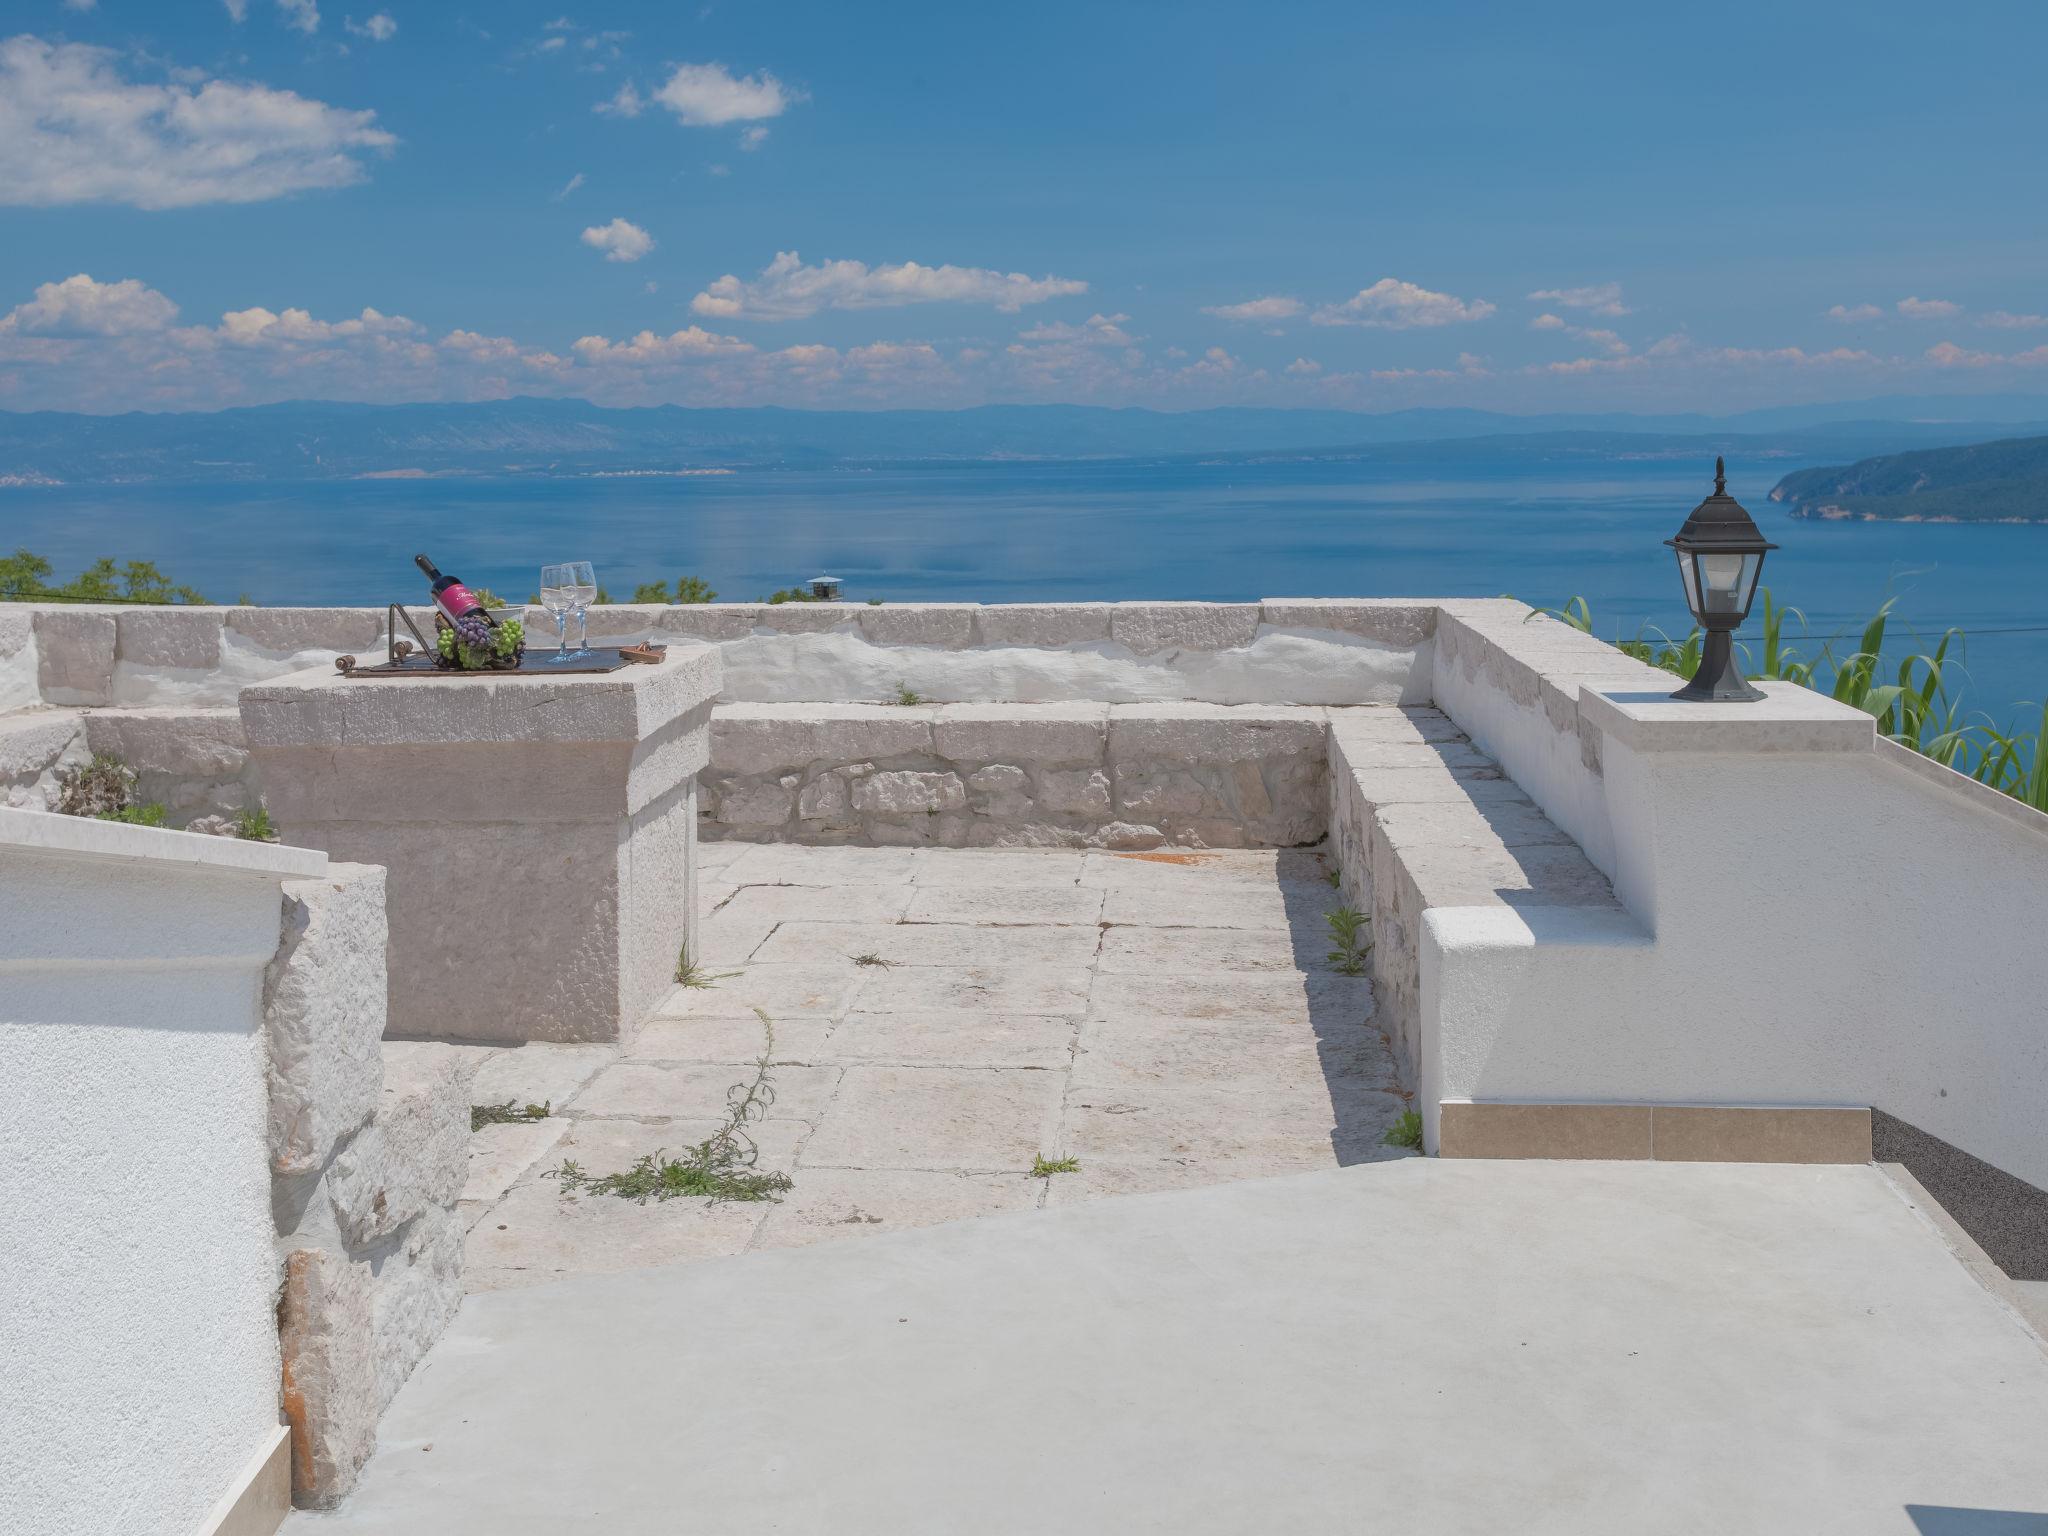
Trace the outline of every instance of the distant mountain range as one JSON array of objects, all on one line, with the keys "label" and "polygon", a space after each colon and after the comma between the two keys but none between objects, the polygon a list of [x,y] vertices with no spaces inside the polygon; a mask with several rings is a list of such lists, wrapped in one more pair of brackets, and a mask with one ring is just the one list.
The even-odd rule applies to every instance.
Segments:
[{"label": "distant mountain range", "polygon": [[817,467],[847,463],[1303,455],[1430,459],[1484,455],[1604,458],[1726,452],[1756,457],[1846,457],[1878,449],[1959,444],[2011,434],[2018,424],[2048,432],[2048,397],[1978,396],[1887,399],[1753,411],[1730,416],[1603,414],[1520,415],[1465,409],[1417,409],[1375,414],[1330,410],[1226,408],[1186,412],[1062,405],[993,405],[953,411],[810,411],[775,408],[607,408],[576,400],[525,398],[483,403],[374,405],[301,401],[204,413],[0,413],[0,485],[298,481],[374,476],[663,474],[756,467]]},{"label": "distant mountain range", "polygon": [[1898,453],[1864,459],[1845,468],[1814,468],[1786,475],[1770,493],[1771,500],[1788,504],[1793,515],[1811,518],[1920,521],[2048,523],[2048,436],[2032,436]]}]

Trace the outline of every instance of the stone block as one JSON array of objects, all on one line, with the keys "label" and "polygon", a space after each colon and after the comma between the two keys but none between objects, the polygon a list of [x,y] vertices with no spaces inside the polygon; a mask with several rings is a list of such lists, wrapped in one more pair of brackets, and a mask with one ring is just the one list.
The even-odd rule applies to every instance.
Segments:
[{"label": "stone block", "polygon": [[363,656],[375,651],[380,655],[388,618],[382,608],[240,607],[225,610],[226,634],[244,639],[252,645],[283,657],[310,651],[326,651]]},{"label": "stone block", "polygon": [[857,1064],[846,1069],[845,1081],[830,1111],[804,1149],[805,1166],[1026,1172],[1035,1156],[1054,1145],[1064,1084],[1063,1074],[1035,1070],[937,1071],[901,1066]]},{"label": "stone block", "polygon": [[1171,650],[1223,650],[1248,645],[1255,638],[1260,621],[1259,603],[1150,602],[1116,604],[1111,619],[1111,639],[1142,655]]},{"label": "stone block", "polygon": [[933,749],[937,755],[958,762],[1094,763],[1103,760],[1110,711],[1106,704],[1076,702],[1045,704],[986,703],[949,704],[939,708],[932,725]]},{"label": "stone block", "polygon": [[781,604],[735,605],[744,607],[754,627],[782,634],[815,634],[858,623],[860,608],[840,603],[804,602],[786,602]]},{"label": "stone block", "polygon": [[933,710],[925,708],[876,705],[751,704],[719,706],[711,719],[711,766],[720,772],[749,775],[864,759],[933,754]]},{"label": "stone block", "polygon": [[[635,643],[658,637],[664,630],[664,619],[668,605],[640,604],[607,604],[593,606],[587,610],[589,642],[594,645],[613,645],[630,642]],[[537,626],[533,632],[536,643],[548,644],[551,629]],[[576,637],[576,625],[573,616],[570,623],[570,639]]]},{"label": "stone block", "polygon": [[83,717],[90,751],[114,755],[145,778],[164,778],[232,779],[241,776],[248,759],[240,717],[234,709],[125,708],[96,710]]},{"label": "stone block", "polygon": [[674,604],[659,610],[658,627],[665,633],[702,642],[721,642],[743,639],[753,631],[752,605],[712,604]]},{"label": "stone block", "polygon": [[1112,706],[1108,739],[1109,757],[1117,763],[1149,759],[1191,763],[1227,763],[1298,753],[1323,754],[1327,735],[1325,711],[1315,706],[1216,705],[1191,703],[1143,703]]},{"label": "stone block", "polygon": [[[43,785],[47,777],[74,760],[82,759],[86,750],[81,715],[68,711],[40,711],[0,717],[0,790],[20,789],[24,791]],[[32,808],[47,808],[38,802]]]},{"label": "stone block", "polygon": [[1264,599],[1260,605],[1263,624],[1289,629],[1326,629],[1354,635],[1395,647],[1415,647],[1431,639],[1435,631],[1437,611],[1435,604],[1382,599]]},{"label": "stone block", "polygon": [[1118,767],[1114,791],[1119,808],[1130,815],[1157,822],[1166,817],[1189,817],[1223,809],[1196,777],[1181,769],[1147,766],[1138,768]]},{"label": "stone block", "polygon": [[1042,769],[1038,776],[1038,799],[1045,809],[1056,814],[1089,819],[1098,819],[1108,816],[1111,810],[1110,779],[1101,769]]},{"label": "stone block", "polygon": [[977,606],[968,602],[871,606],[864,605],[856,610],[861,632],[870,643],[880,645],[919,645],[958,648],[973,644]]},{"label": "stone block", "polygon": [[471,1088],[481,1057],[452,1044],[389,1042],[383,1048],[383,1085],[374,1119],[331,1163],[324,1182],[339,1232],[353,1250],[368,1247],[390,1237],[414,1218],[436,1207],[453,1207],[467,1179]]},{"label": "stone block", "polygon": [[1103,642],[1111,639],[1111,617],[1117,605],[1104,603],[984,605],[976,615],[978,641],[985,646],[1059,647]]},{"label": "stone block", "polygon": [[381,1408],[370,1266],[321,1249],[305,1248],[287,1253],[278,1311],[282,1376],[282,1409],[290,1427],[293,1502],[303,1508],[330,1508],[347,1495],[375,1446],[376,1425]]},{"label": "stone block", "polygon": [[126,608],[117,617],[116,664],[154,670],[212,670],[220,665],[224,612],[218,608],[169,606]]},{"label": "stone block", "polygon": [[967,780],[971,806],[975,813],[1003,820],[1018,820],[1030,814],[1033,807],[1028,774],[1022,769],[1012,765],[992,765],[969,776]]},{"label": "stone block", "polygon": [[967,803],[966,791],[958,775],[950,772],[924,772],[903,770],[878,772],[856,781],[852,787],[852,802],[856,810],[868,815],[905,816],[964,809]]},{"label": "stone block", "polygon": [[105,706],[111,699],[117,632],[116,618],[109,612],[85,608],[39,609],[33,618],[38,664],[38,689],[45,703]]},{"label": "stone block", "polygon": [[715,818],[724,824],[747,827],[779,826],[789,821],[796,796],[777,780],[734,784],[725,788],[719,794]]},{"label": "stone block", "polygon": [[836,774],[827,774],[802,787],[797,800],[797,813],[802,820],[830,828],[849,828],[857,823],[851,808],[847,779]]},{"label": "stone block", "polygon": [[381,1043],[386,1021],[386,872],[380,867],[334,863],[324,878],[284,883],[281,943],[264,976],[264,1010],[268,1088],[268,1135],[272,1174],[292,1177],[322,1168],[338,1142],[357,1132],[377,1109],[384,1082]]},{"label": "stone block", "polygon": [[371,1292],[375,1396],[379,1413],[389,1404],[417,1364],[453,1319],[463,1300],[463,1226],[452,1204],[431,1206],[404,1230],[395,1248],[374,1265]]}]

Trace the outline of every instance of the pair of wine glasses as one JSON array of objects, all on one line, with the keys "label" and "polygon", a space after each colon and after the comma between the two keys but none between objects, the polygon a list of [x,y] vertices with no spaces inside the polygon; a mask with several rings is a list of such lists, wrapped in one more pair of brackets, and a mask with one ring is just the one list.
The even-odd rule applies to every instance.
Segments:
[{"label": "pair of wine glasses", "polygon": [[[587,609],[597,596],[598,589],[593,566],[590,562],[570,562],[541,567],[539,593],[540,605],[555,619],[559,643],[551,662],[562,662],[587,653]],[[578,622],[578,643],[572,651],[567,640],[568,623],[572,615]]]}]

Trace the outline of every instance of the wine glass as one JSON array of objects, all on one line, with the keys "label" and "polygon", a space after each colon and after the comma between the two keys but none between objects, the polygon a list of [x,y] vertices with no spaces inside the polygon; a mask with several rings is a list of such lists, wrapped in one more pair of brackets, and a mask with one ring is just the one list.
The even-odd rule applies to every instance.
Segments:
[{"label": "wine glass", "polygon": [[587,609],[599,594],[593,565],[588,561],[568,563],[564,568],[567,579],[565,584],[569,594],[571,607],[578,621],[579,640],[576,655],[588,654],[587,633]]},{"label": "wine glass", "polygon": [[569,567],[557,564],[541,567],[539,597],[541,605],[553,618],[558,628],[558,647],[549,662],[558,663],[565,661],[569,655],[566,639],[568,613],[573,601]]}]

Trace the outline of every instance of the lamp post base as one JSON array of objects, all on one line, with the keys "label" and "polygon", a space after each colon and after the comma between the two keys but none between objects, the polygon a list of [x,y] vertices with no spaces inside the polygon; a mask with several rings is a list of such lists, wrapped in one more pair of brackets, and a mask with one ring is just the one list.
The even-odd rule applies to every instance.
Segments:
[{"label": "lamp post base", "polygon": [[1669,696],[1676,701],[1725,703],[1763,701],[1767,696],[1744,679],[1735,661],[1731,634],[1725,630],[1710,630],[1705,636],[1700,664],[1690,682]]}]

